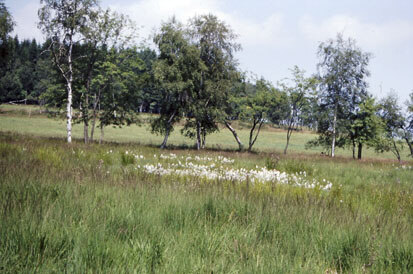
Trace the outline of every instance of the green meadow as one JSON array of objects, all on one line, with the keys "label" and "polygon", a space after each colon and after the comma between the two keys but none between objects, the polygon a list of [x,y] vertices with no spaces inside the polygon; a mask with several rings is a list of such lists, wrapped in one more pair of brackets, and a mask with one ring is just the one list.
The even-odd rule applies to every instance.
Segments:
[{"label": "green meadow", "polygon": [[[0,105],[0,130],[4,132],[13,132],[23,134],[27,134],[35,136],[65,138],[66,134],[66,123],[64,118],[48,118],[46,113],[36,106],[29,106]],[[144,145],[159,146],[162,142],[163,136],[151,134],[149,122],[152,116],[144,113],[141,117],[142,122],[138,125],[124,126],[121,128],[109,126],[104,128],[104,141],[122,143],[132,143]],[[261,132],[253,148],[256,152],[282,153],[286,143],[286,131],[268,126],[267,126]],[[288,151],[295,154],[318,155],[322,152],[322,148],[314,148],[306,149],[305,144],[309,141],[318,137],[315,133],[307,131],[300,131],[292,134]],[[223,126],[219,131],[207,136],[206,144],[208,149],[225,150],[236,150],[238,146],[230,132]],[[182,135],[180,131],[182,127],[178,125],[172,133],[168,140],[168,144],[172,147],[190,147],[194,146],[195,141]],[[367,148],[363,150],[363,158],[388,159],[396,159],[392,152],[376,153],[372,148]],[[242,142],[246,145],[248,144],[249,132],[248,124],[238,124],[236,121],[235,126]],[[83,124],[74,124],[72,133],[74,138],[80,139],[83,138]],[[344,149],[337,149],[336,155],[346,158],[351,157],[352,153],[350,148]],[[408,160],[408,149],[404,148],[402,152],[402,160]],[[99,129],[95,129],[95,140],[99,140],[100,133]]]},{"label": "green meadow", "polygon": [[[108,127],[105,131],[105,143],[84,145],[81,140],[82,126],[76,125],[74,130],[75,141],[70,145],[65,142],[65,122],[61,120],[48,118],[35,107],[15,107],[1,105],[0,113],[0,273],[58,273],[63,272],[86,273],[350,273],[413,273],[413,161],[405,161],[401,164],[393,160],[390,154],[376,154],[370,150],[366,152],[366,160],[352,160],[350,151],[342,150],[337,158],[333,159],[320,155],[320,150],[304,150],[305,142],[315,137],[314,133],[293,133],[289,155],[280,154],[284,146],[285,132],[267,127],[257,141],[255,153],[236,152],[236,142],[226,129],[207,137],[207,149],[200,151],[193,150],[193,140],[184,139],[177,129],[170,139],[172,146],[169,150],[161,150],[157,147],[163,137],[149,134],[147,123],[137,126],[117,128]],[[224,170],[247,170],[263,168],[291,176],[305,173],[309,181],[331,182],[332,187],[326,190],[316,187],[304,187],[275,181],[265,184],[255,183],[248,178],[244,181],[198,176],[196,172],[189,174],[149,172],[144,166],[173,166],[183,159],[191,159],[193,165],[218,166]],[[247,129],[238,127],[243,142],[247,141]]]}]

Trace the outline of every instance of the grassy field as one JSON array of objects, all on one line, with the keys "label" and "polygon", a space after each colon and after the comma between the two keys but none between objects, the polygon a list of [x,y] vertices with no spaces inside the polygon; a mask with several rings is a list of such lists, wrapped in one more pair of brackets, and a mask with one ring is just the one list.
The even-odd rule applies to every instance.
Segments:
[{"label": "grassy field", "polygon": [[[39,107],[33,106],[28,106],[0,105],[0,131],[7,132],[5,131],[15,132],[37,136],[66,138],[66,127],[64,119],[54,119],[48,118],[44,111],[41,114]],[[105,128],[105,141],[125,143],[138,143],[136,144],[159,146],[164,137],[151,134],[148,123],[143,123],[141,126],[133,125],[120,128],[109,127]],[[255,151],[263,151],[273,153],[281,153],[285,147],[286,139],[286,131],[267,127],[260,134],[254,147]],[[289,147],[289,152],[295,153],[316,154],[320,154],[323,149],[317,148],[305,149],[305,144],[318,136],[310,132],[297,132],[292,135]],[[207,148],[222,150],[225,149],[237,149],[238,147],[231,133],[223,127],[220,131],[207,136]],[[178,126],[171,135],[168,142],[169,145],[181,147],[192,147],[195,141],[185,137],[180,134],[181,127]],[[375,153],[373,149],[366,148],[363,152],[364,158],[372,158],[395,159],[395,156],[389,152],[379,154]],[[238,128],[238,133],[244,144],[248,144],[248,140],[249,132],[247,128]],[[83,134],[83,126],[78,124],[73,126],[73,134],[74,138],[82,139]],[[336,155],[344,157],[351,157],[351,149],[337,149]],[[407,160],[408,150],[407,147],[402,154],[402,159]],[[151,117],[147,115],[143,115],[145,121],[149,120]],[[95,137],[99,139],[99,131],[97,131]]]},{"label": "grassy field", "polygon": [[[0,271],[8,273],[25,272],[60,272],[215,273],[288,273],[383,272],[406,273],[413,271],[413,170],[411,166],[395,166],[386,162],[357,162],[345,160],[330,161],[322,157],[286,157],[278,161],[258,155],[212,152],[195,153],[187,150],[174,150],[172,156],[162,157],[157,148],[126,144],[84,145],[80,143],[68,145],[62,140],[0,133]],[[235,161],[225,166],[235,168],[272,167],[289,174],[306,171],[308,178],[320,181],[329,180],[333,187],[326,191],[319,188],[308,188],[274,182],[269,185],[213,179],[192,175],[163,175],[151,173],[139,168],[145,164],[171,164],[178,159],[194,158],[207,159],[208,165],[223,156]],[[162,151],[166,156],[173,151]]]},{"label": "grassy field", "polygon": [[[85,145],[79,140],[67,145],[64,139],[64,123],[46,118],[35,109],[28,112],[23,108],[5,110],[2,105],[0,123],[0,273],[54,273],[58,272],[93,273],[105,272],[114,273],[373,273],[413,273],[413,163],[408,161],[401,165],[389,159],[368,159],[356,161],[344,156],[332,159],[298,149],[286,156],[271,154],[279,148],[260,143],[262,152],[251,154],[232,151],[182,149],[162,150],[146,144],[156,144],[157,139],[151,139],[144,128],[134,127],[119,129],[108,129],[106,136],[115,142]],[[175,135],[173,141],[177,145],[188,145],[182,137]],[[270,129],[264,132],[272,139],[276,133]],[[219,136],[210,138],[210,145],[219,140]],[[142,132],[140,138],[128,134]],[[301,139],[310,134],[295,134]]]}]

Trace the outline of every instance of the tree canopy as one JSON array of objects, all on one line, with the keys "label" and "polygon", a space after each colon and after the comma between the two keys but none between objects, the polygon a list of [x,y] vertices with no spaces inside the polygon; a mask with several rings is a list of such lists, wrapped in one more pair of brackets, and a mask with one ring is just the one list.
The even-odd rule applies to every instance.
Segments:
[{"label": "tree canopy", "polygon": [[[286,129],[286,144],[283,153],[287,153],[292,133],[304,129],[316,131],[319,137],[308,144],[321,146],[334,157],[336,147],[352,148],[354,158],[361,158],[364,147],[372,147],[379,151],[391,151],[401,160],[401,145],[407,144],[413,156],[413,92],[406,103],[407,113],[403,111],[396,98],[391,95],[379,101],[368,92],[367,78],[370,74],[368,68],[371,54],[362,51],[353,39],[346,39],[341,35],[320,43],[317,54],[319,59],[317,75],[308,75],[296,65],[292,70],[290,78],[280,81],[275,85],[262,77],[249,78],[247,73],[239,70],[236,54],[241,48],[236,34],[230,26],[213,14],[194,16],[186,22],[179,22],[175,17],[162,23],[153,36],[154,47],[137,44],[136,37],[138,33],[134,23],[126,16],[100,7],[97,0],[42,0],[39,12],[39,27],[45,35],[45,42],[39,43],[35,40],[21,40],[17,37],[9,37],[15,23],[4,2],[0,0],[0,103],[28,102],[47,106],[50,114],[65,114],[67,122],[67,141],[71,142],[72,123],[82,123],[85,143],[94,141],[96,128],[100,128],[102,141],[105,126],[122,126],[140,122],[139,113],[143,112],[154,113],[150,120],[152,132],[165,136],[160,147],[165,148],[171,133],[179,123],[182,134],[193,139],[197,149],[205,148],[207,134],[226,128],[231,132],[240,150],[248,143],[247,150],[251,152],[262,128],[268,126]],[[237,131],[241,126],[249,129],[248,139],[243,141]]]}]

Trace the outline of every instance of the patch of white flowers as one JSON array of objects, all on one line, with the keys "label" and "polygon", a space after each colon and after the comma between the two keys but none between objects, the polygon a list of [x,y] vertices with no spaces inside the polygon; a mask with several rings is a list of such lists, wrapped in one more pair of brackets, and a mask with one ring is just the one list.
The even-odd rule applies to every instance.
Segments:
[{"label": "patch of white flowers", "polygon": [[[223,156],[211,157],[206,156],[202,157],[198,156],[191,157],[193,156],[182,156],[178,157],[175,153],[171,153],[168,155],[160,154],[159,158],[162,159],[173,160],[177,159],[184,160],[187,162],[189,161],[206,162],[217,162],[223,164],[225,164],[234,163],[234,159],[231,159]],[[159,157],[155,153],[154,157],[155,159]]]},{"label": "patch of white flowers", "polygon": [[[309,178],[305,171],[294,174],[290,174],[276,170],[269,170],[264,167],[260,168],[256,165],[256,169],[234,168],[228,167],[222,164],[234,163],[234,160],[221,156],[213,158],[212,157],[186,156],[179,157],[172,153],[168,155],[161,154],[160,156],[154,155],[155,159],[160,159],[175,160],[174,162],[165,164],[159,163],[153,164],[137,165],[136,169],[142,169],[145,173],[154,174],[162,176],[168,175],[185,176],[190,176],[202,178],[209,180],[216,180],[242,182],[247,181],[253,185],[258,184],[276,183],[278,184],[289,185],[311,189],[317,188],[323,190],[328,190],[332,188],[332,183],[324,179],[320,182],[313,178]],[[208,163],[195,163],[191,161],[202,162],[210,162]]]}]

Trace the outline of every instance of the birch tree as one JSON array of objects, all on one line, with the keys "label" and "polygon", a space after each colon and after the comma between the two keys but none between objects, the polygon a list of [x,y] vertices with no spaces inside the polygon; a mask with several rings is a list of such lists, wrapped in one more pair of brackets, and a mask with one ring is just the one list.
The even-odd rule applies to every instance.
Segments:
[{"label": "birch tree", "polygon": [[205,71],[205,66],[201,60],[198,48],[190,44],[189,38],[182,24],[178,22],[173,17],[169,22],[164,23],[154,38],[155,43],[159,49],[159,57],[153,66],[153,71],[155,80],[158,86],[158,96],[161,98],[160,103],[160,116],[152,122],[152,132],[164,135],[164,139],[160,147],[165,149],[170,134],[173,130],[174,124],[181,120],[188,111],[193,102],[195,87],[199,82],[202,72]]},{"label": "birch tree", "polygon": [[349,127],[349,136],[348,140],[352,146],[353,158],[355,160],[356,147],[357,145],[357,159],[362,159],[362,154],[363,146],[367,145],[370,146],[374,146],[375,141],[381,134],[382,136],[383,126],[384,126],[381,120],[377,115],[378,106],[375,102],[374,97],[369,97],[362,102],[359,107],[356,114],[349,117],[351,121],[351,125]]},{"label": "birch tree", "polygon": [[405,121],[403,116],[401,107],[398,103],[398,97],[394,94],[390,94],[381,100],[380,100],[378,109],[377,114],[381,119],[384,124],[384,134],[376,139],[375,150],[378,152],[390,151],[395,155],[399,162],[401,161],[401,154],[403,147],[402,143],[401,132],[405,125]]},{"label": "birch tree", "polygon": [[49,50],[53,57],[54,64],[58,69],[65,81],[67,94],[66,110],[67,126],[67,142],[72,143],[73,94],[74,72],[74,56],[73,51],[75,46],[84,38],[82,34],[87,23],[94,15],[97,11],[97,0],[41,0],[42,5],[38,12],[39,18],[39,27],[45,35],[47,40],[50,41]]},{"label": "birch tree", "polygon": [[201,60],[207,69],[202,72],[199,81],[195,86],[196,90],[193,98],[193,102],[189,111],[190,116],[184,128],[186,135],[196,137],[196,143],[197,149],[205,147],[205,139],[207,134],[218,130],[218,123],[221,117],[225,116],[224,109],[225,104],[228,99],[229,94],[236,70],[237,62],[233,54],[242,48],[236,41],[237,36],[231,28],[231,27],[211,14],[193,17],[189,24],[191,39],[191,43],[198,48]]},{"label": "birch tree", "polygon": [[[96,93],[92,92],[91,87],[92,80],[96,77],[99,71],[95,66],[100,62],[105,62],[105,58],[110,55],[106,53],[108,48],[115,47],[122,49],[133,39],[135,31],[132,23],[127,16],[108,10],[103,10],[99,9],[96,13],[95,11],[83,28],[82,32],[83,38],[82,49],[78,64],[81,69],[82,85],[80,103],[80,110],[82,114],[81,119],[84,125],[84,142],[89,143],[89,122],[92,118],[92,124],[90,135],[91,142],[93,139],[95,123],[93,123],[96,119],[97,107],[99,99]],[[92,117],[90,117],[89,111],[90,107],[92,110]]]},{"label": "birch tree", "polygon": [[253,147],[256,142],[263,125],[268,122],[274,120],[280,120],[275,117],[282,113],[285,113],[286,99],[285,93],[280,92],[271,85],[271,83],[262,78],[263,79],[256,80],[254,87],[254,92],[243,97],[239,98],[238,102],[241,108],[240,119],[244,121],[249,122],[251,126],[249,134],[248,152],[251,152]]},{"label": "birch tree", "polygon": [[403,136],[403,138],[406,142],[409,148],[410,152],[410,157],[413,157],[413,92],[409,94],[409,99],[406,103],[408,115],[404,129]]},{"label": "birch tree", "polygon": [[238,145],[238,150],[243,152],[244,146],[235,128],[233,127],[232,122],[240,119],[241,107],[238,98],[246,95],[247,86],[249,85],[253,86],[250,83],[246,82],[245,76],[243,73],[239,73],[239,74],[234,80],[227,100],[224,106],[224,114],[221,118],[221,121],[232,134],[234,138]]},{"label": "birch tree", "polygon": [[286,140],[286,145],[284,149],[284,154],[287,154],[287,151],[292,133],[296,130],[301,119],[302,114],[302,110],[307,103],[307,98],[311,90],[315,90],[316,84],[316,79],[312,77],[308,78],[304,76],[305,71],[300,69],[296,66],[291,70],[293,78],[291,79],[292,85],[281,83],[281,89],[285,92],[287,96],[289,111],[286,112],[287,133]]},{"label": "birch tree", "polygon": [[347,122],[349,114],[357,108],[357,106],[367,94],[367,79],[369,72],[367,68],[371,55],[363,52],[356,45],[355,41],[351,39],[346,40],[339,34],[335,40],[329,40],[320,44],[318,51],[318,56],[321,60],[318,64],[318,76],[320,80],[320,98],[322,109],[327,112],[329,126],[327,131],[319,133],[331,136],[331,157],[335,156],[336,141],[338,136],[342,133],[340,129],[346,127],[342,124]]}]

